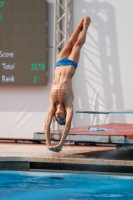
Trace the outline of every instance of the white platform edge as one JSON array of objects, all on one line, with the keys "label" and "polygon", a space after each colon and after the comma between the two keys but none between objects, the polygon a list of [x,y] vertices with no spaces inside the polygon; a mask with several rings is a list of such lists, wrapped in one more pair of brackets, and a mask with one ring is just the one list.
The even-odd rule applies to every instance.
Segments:
[{"label": "white platform edge", "polygon": [[[111,136],[107,135],[103,136],[91,135],[71,135],[69,134],[66,139],[65,141],[76,142],[95,143],[100,143],[117,144],[133,144],[133,139],[129,139],[124,136]],[[45,140],[45,136],[44,133],[38,133],[40,134],[34,133],[33,137],[35,141],[36,140]],[[60,140],[61,136],[61,134],[55,134],[57,133],[53,134],[52,135],[51,141],[52,139],[52,141],[56,141]]]}]

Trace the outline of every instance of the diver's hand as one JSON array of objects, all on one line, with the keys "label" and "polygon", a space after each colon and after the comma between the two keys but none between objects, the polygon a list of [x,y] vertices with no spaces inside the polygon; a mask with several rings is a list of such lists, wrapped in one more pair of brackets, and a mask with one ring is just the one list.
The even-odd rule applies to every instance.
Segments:
[{"label": "diver's hand", "polygon": [[57,152],[58,152],[62,151],[62,147],[63,145],[59,143],[60,144],[58,144],[55,146],[54,147],[56,151]]},{"label": "diver's hand", "polygon": [[50,146],[47,148],[51,151],[55,152],[55,151],[54,147]]},{"label": "diver's hand", "polygon": [[49,146],[48,149],[53,152],[59,153],[62,149],[62,146],[58,145],[54,146]]}]

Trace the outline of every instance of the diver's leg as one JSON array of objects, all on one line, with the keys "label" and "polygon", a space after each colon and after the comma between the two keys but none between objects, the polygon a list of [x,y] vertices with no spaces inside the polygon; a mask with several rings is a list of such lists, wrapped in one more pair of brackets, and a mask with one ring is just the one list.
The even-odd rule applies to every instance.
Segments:
[{"label": "diver's leg", "polygon": [[79,24],[69,39],[67,43],[63,49],[61,51],[57,59],[57,61],[61,60],[62,58],[69,57],[69,56],[71,53],[73,47],[75,43],[78,39],[79,35],[83,28],[83,25],[84,19],[85,18],[81,19]]},{"label": "diver's leg", "polygon": [[77,63],[79,62],[80,52],[80,51],[82,47],[85,42],[86,38],[87,30],[91,21],[90,17],[86,17],[84,18],[83,29],[81,33],[78,38],[78,39],[75,43],[72,49],[71,54],[67,57],[71,60],[72,60]]}]

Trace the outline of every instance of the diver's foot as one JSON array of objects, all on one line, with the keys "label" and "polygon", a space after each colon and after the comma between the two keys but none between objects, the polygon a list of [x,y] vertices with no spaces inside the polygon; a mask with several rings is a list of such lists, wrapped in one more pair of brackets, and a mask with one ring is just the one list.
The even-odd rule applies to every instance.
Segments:
[{"label": "diver's foot", "polygon": [[84,18],[82,18],[79,23],[80,30],[82,31],[84,22]]},{"label": "diver's foot", "polygon": [[84,18],[84,22],[83,27],[87,27],[87,30],[90,24],[91,20],[92,19],[88,16]]}]

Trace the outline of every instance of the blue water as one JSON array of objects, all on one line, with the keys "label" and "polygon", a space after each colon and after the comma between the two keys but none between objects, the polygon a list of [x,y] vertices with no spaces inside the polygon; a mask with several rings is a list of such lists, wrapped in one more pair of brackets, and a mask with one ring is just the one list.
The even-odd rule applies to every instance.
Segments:
[{"label": "blue water", "polygon": [[92,174],[86,174],[64,173],[56,173],[44,172],[40,173],[34,172],[22,172],[0,171],[0,200],[93,200],[97,199],[102,200],[104,199],[109,200],[118,200],[116,199],[125,200],[133,200],[133,177],[131,176],[102,175]]}]

